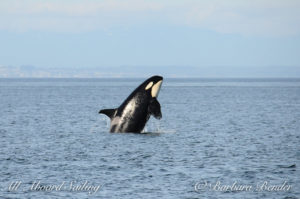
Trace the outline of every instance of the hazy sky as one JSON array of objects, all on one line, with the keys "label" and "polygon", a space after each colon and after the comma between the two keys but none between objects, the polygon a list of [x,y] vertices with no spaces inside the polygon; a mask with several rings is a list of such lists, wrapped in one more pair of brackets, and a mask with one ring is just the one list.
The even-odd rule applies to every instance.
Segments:
[{"label": "hazy sky", "polygon": [[227,66],[242,67],[287,66],[300,67],[300,0],[294,0],[154,0],[63,0],[39,0],[0,0],[0,66],[10,66],[32,65],[40,67],[78,67],[141,66],[145,67],[158,66],[174,66],[217,67]]}]

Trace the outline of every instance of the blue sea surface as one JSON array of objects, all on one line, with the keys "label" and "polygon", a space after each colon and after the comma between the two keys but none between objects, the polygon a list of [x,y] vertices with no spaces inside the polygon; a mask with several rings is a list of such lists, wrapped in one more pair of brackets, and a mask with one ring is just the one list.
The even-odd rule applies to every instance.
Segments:
[{"label": "blue sea surface", "polygon": [[109,119],[104,115],[97,114],[100,109],[118,107],[126,98],[144,79],[0,79],[0,198],[101,198],[105,199],[162,198],[170,199],[213,198],[239,198],[291,199],[300,197],[300,79],[171,79],[165,78],[158,99],[162,108],[162,120],[151,119],[147,124],[143,134],[109,133]]}]

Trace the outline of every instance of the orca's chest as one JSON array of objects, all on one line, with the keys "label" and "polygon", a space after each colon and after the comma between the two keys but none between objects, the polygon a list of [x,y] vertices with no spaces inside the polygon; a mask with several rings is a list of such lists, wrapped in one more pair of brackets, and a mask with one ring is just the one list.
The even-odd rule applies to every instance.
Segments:
[{"label": "orca's chest", "polygon": [[111,126],[111,132],[141,132],[143,129],[146,123],[149,118],[148,109],[148,104],[142,103],[136,103],[136,101],[132,101],[125,106],[123,110],[120,110],[120,114],[119,112],[116,117],[112,119]]}]

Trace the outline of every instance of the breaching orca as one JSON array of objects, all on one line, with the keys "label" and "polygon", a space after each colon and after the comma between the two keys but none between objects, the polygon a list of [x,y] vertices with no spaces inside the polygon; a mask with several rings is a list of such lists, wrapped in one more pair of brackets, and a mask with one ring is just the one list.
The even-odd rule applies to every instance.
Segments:
[{"label": "breaching orca", "polygon": [[160,103],[156,100],[164,77],[158,76],[153,76],[145,81],[131,93],[128,97],[118,108],[114,109],[103,109],[98,112],[106,115],[110,118],[111,122],[110,127],[110,132],[127,132],[140,133],[144,128],[146,123],[149,119],[151,114],[152,115],[159,120],[162,117]]}]

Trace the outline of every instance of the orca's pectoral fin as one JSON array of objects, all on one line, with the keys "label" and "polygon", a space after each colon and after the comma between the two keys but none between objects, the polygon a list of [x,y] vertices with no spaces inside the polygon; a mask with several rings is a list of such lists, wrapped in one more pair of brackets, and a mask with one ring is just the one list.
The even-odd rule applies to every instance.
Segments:
[{"label": "orca's pectoral fin", "polygon": [[149,113],[155,117],[157,119],[161,119],[162,117],[161,108],[160,104],[157,100],[156,98],[153,98],[150,103],[148,109]]},{"label": "orca's pectoral fin", "polygon": [[116,110],[117,109],[103,109],[99,111],[99,114],[103,114],[107,115],[111,120],[113,116],[114,117]]}]

